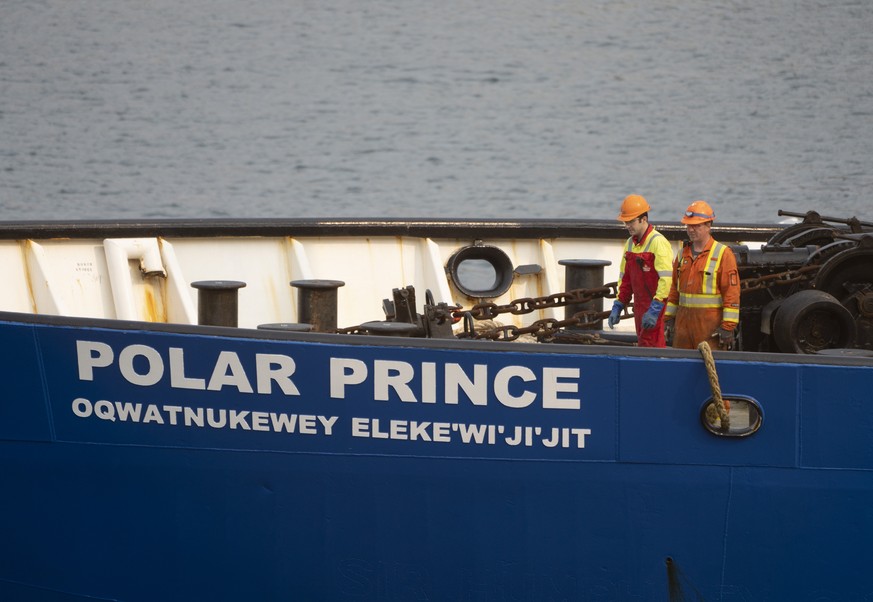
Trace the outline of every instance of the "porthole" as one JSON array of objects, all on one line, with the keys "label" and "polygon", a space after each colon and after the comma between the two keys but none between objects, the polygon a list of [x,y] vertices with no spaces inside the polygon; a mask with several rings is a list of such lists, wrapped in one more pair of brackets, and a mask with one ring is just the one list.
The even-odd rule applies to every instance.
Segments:
[{"label": "porthole", "polygon": [[509,257],[497,247],[478,245],[462,247],[449,258],[446,268],[449,275],[456,287],[463,293],[472,298],[495,298],[505,293],[510,288],[513,278],[513,267]]},{"label": "porthole", "polygon": [[700,412],[700,419],[704,427],[712,434],[722,437],[746,437],[752,435],[760,429],[763,421],[763,411],[759,403],[753,398],[740,395],[726,395],[722,398],[730,404],[727,423],[723,424],[719,418],[716,406],[716,401],[710,397],[703,405]]}]

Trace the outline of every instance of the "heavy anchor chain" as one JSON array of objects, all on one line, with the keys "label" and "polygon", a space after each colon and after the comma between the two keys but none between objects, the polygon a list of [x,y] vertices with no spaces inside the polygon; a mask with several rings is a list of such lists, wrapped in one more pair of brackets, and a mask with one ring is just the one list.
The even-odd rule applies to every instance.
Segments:
[{"label": "heavy anchor chain", "polygon": [[[464,332],[457,334],[457,338],[488,339],[493,340],[512,341],[516,340],[522,335],[529,334],[534,336],[540,341],[548,342],[556,334],[569,327],[576,327],[583,328],[596,326],[603,318],[607,318],[610,312],[604,312],[582,311],[564,320],[549,318],[538,320],[526,327],[518,327],[514,325],[507,325],[477,332],[474,329],[473,318],[468,314],[464,316]],[[577,342],[594,343],[604,343],[608,342],[593,333],[582,333],[576,336]],[[631,313],[624,317],[632,317],[635,315]]]},{"label": "heavy anchor chain", "polygon": [[[461,338],[513,341],[524,335],[534,335],[539,341],[551,342],[558,333],[566,334],[566,329],[574,327],[580,329],[593,328],[609,316],[609,311],[583,310],[563,320],[549,318],[538,320],[525,327],[510,325],[475,330],[475,321],[493,320],[497,316],[503,314],[522,315],[545,309],[585,303],[598,299],[615,299],[618,295],[618,282],[612,282],[596,288],[578,289],[532,298],[520,298],[503,305],[490,302],[479,303],[468,309],[444,303],[435,304],[428,290],[427,317],[435,323],[453,323],[463,319],[463,331],[454,336]],[[743,293],[811,280],[822,266],[816,264],[778,273],[740,280],[740,288]],[[573,339],[579,342],[616,344],[615,341],[605,341],[594,333],[573,333],[567,339]],[[342,334],[362,334],[366,332],[360,325],[346,328],[338,328],[336,332]],[[627,311],[632,304],[623,312],[622,319],[634,318],[634,314]]]},{"label": "heavy anchor chain", "polygon": [[741,280],[740,285],[741,293],[771,288],[811,280],[821,267],[818,263],[783,272],[765,275],[757,278],[749,278]]},{"label": "heavy anchor chain", "polygon": [[458,338],[484,339],[510,341],[517,340],[521,335],[528,334],[536,336],[538,340],[543,340],[568,327],[592,327],[609,315],[609,312],[586,310],[581,311],[563,320],[552,318],[541,319],[525,327],[511,325],[501,326],[477,332],[474,327],[474,320],[493,320],[495,316],[507,313],[515,315],[531,313],[538,310],[586,303],[596,299],[617,297],[617,283],[610,283],[600,287],[589,289],[578,289],[535,298],[522,298],[503,305],[488,302],[477,304],[467,310],[458,310],[452,313],[454,317],[463,319],[464,331],[458,334]]},{"label": "heavy anchor chain", "polygon": [[538,310],[557,307],[563,307],[567,305],[587,303],[595,299],[606,298],[615,298],[617,294],[617,283],[610,283],[600,287],[589,289],[579,289],[533,298],[521,298],[504,305],[499,305],[492,302],[479,303],[467,310],[456,310],[453,315],[457,318],[463,318],[465,314],[470,314],[473,319],[479,320],[492,319],[499,314],[508,313],[515,315],[526,314]]},{"label": "heavy anchor chain", "polygon": [[[474,320],[493,320],[496,315],[507,313],[517,315],[530,313],[536,310],[585,303],[596,299],[617,297],[618,282],[613,282],[597,288],[581,289],[535,298],[522,298],[503,305],[488,302],[477,304],[468,310],[455,310],[452,316],[464,319],[464,330],[456,337],[465,338],[513,341],[526,334],[534,335],[538,340],[547,342],[554,339],[556,333],[569,327],[584,329],[593,327],[610,315],[608,311],[599,312],[585,310],[563,320],[548,318],[536,321],[525,327],[509,325],[475,331]],[[765,275],[757,278],[743,279],[740,283],[741,292],[749,292],[811,280],[819,269],[821,265],[811,265],[779,273]],[[583,342],[610,342],[600,339],[595,333],[581,333],[576,338]],[[633,318],[635,314],[624,312],[622,319]]]}]

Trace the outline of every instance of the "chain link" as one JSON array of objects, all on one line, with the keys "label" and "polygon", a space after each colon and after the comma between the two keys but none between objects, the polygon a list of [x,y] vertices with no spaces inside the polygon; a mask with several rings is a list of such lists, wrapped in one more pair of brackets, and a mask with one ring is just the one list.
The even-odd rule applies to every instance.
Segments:
[{"label": "chain link", "polygon": [[[519,299],[504,305],[489,303],[478,304],[464,313],[474,319],[491,319],[502,312],[516,314],[529,313],[535,310],[586,302],[599,298],[617,298],[617,283],[609,283],[600,288],[590,289],[580,289],[533,299]],[[548,339],[561,329],[568,327],[589,328],[597,326],[600,321],[609,316],[609,312],[593,312],[589,311],[580,312],[565,320],[551,318],[535,321],[525,328],[512,325],[502,326],[476,333],[471,327],[456,336],[460,338],[467,338],[514,341],[524,334],[530,334],[536,336],[538,340]],[[819,269],[821,265],[811,265],[779,273],[766,275],[756,278],[743,279],[740,283],[741,292],[750,292],[810,280]],[[622,318],[630,318],[635,315],[626,313]],[[462,312],[455,312],[456,316]]]},{"label": "chain link", "polygon": [[[473,320],[492,320],[500,314],[522,315],[546,309],[586,303],[598,299],[615,299],[618,295],[618,282],[611,282],[595,288],[574,290],[532,298],[520,298],[503,305],[490,302],[479,303],[466,310],[458,306],[451,306],[435,309],[436,318],[465,321],[464,332],[457,334],[458,338],[483,339],[513,341],[526,334],[534,335],[539,340],[547,339],[562,329],[570,327],[591,328],[610,315],[608,311],[583,310],[564,320],[549,318],[538,320],[525,327],[507,325],[477,332],[473,328]],[[779,273],[744,279],[740,283],[741,292],[750,292],[810,280],[822,266],[815,264]],[[336,329],[339,334],[359,334],[364,333],[360,326]],[[625,312],[622,319],[632,318],[634,314]]]},{"label": "chain link", "polygon": [[[483,339],[509,341],[517,340],[521,335],[529,334],[535,336],[539,341],[553,336],[560,331],[569,327],[592,328],[599,325],[602,320],[609,316],[610,312],[606,311],[601,312],[589,310],[583,310],[564,320],[559,320],[555,318],[547,318],[536,321],[525,327],[520,327],[513,325],[501,326],[477,332],[472,327],[472,317],[468,315],[464,331],[455,336],[462,338]],[[625,313],[621,318],[626,319],[635,317],[633,313]]]},{"label": "chain link", "polygon": [[740,283],[741,292],[750,292],[810,280],[820,268],[820,265],[815,264],[779,273],[765,275],[755,278],[743,279]]},{"label": "chain link", "polygon": [[461,318],[468,314],[477,320],[490,320],[499,314],[509,313],[515,315],[525,314],[544,309],[586,303],[596,299],[617,297],[617,283],[610,283],[600,287],[589,289],[579,289],[533,298],[521,298],[504,305],[499,305],[492,302],[479,303],[467,310],[457,310],[452,313],[454,317]]}]

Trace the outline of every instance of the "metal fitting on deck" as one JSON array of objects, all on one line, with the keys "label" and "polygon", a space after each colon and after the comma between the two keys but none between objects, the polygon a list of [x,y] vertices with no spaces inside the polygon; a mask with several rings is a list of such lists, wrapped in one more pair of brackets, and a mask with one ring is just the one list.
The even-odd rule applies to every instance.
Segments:
[{"label": "metal fitting on deck", "polygon": [[[594,289],[604,286],[604,267],[610,265],[612,261],[604,260],[572,259],[558,260],[559,265],[565,266],[565,290],[570,291],[578,289]],[[598,298],[586,302],[566,305],[564,315],[565,319],[569,319],[579,312],[589,311],[593,314],[603,312],[602,299]],[[599,320],[594,325],[583,327],[586,329],[603,330],[603,321]]]},{"label": "metal fitting on deck", "polygon": [[336,332],[337,328],[338,300],[338,288],[345,285],[344,281],[311,279],[291,281],[290,285],[298,289],[298,322],[311,324],[314,332]]},{"label": "metal fitting on deck", "polygon": [[212,281],[199,281],[191,283],[192,288],[198,289],[198,324],[205,325],[238,327],[238,289],[245,287],[246,282],[222,280],[214,280]]}]

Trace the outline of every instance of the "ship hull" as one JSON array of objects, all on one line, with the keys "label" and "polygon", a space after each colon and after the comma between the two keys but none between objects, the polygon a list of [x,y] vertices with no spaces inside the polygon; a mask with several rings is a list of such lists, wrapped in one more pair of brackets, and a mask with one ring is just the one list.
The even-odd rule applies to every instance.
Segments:
[{"label": "ship hull", "polygon": [[719,437],[702,426],[701,411],[713,393],[699,354],[678,350],[612,349],[435,341],[155,325],[3,314],[0,335],[10,353],[1,367],[5,390],[0,419],[0,467],[5,485],[2,503],[4,542],[0,572],[1,598],[27,600],[353,599],[372,600],[644,600],[727,599],[862,600],[873,590],[868,540],[873,528],[873,457],[868,435],[873,424],[866,405],[873,372],[868,359],[716,353],[718,375],[725,394],[747,396],[762,408],[761,427],[746,437]]}]

